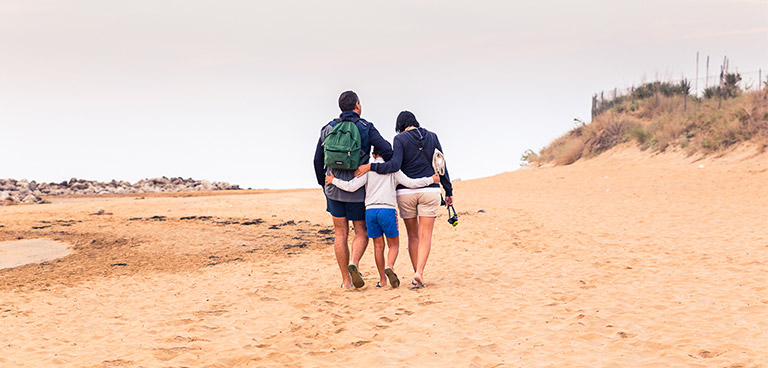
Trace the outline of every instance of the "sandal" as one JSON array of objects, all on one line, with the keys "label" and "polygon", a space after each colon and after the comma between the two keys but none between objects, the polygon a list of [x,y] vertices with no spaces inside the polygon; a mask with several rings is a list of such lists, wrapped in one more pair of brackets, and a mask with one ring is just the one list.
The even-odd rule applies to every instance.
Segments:
[{"label": "sandal", "polygon": [[356,265],[352,264],[348,265],[348,270],[350,274],[355,288],[360,288],[364,286],[365,284],[364,280],[362,279],[362,275],[359,271]]},{"label": "sandal", "polygon": [[392,288],[396,288],[400,286],[400,282],[398,277],[391,268],[385,268],[385,273],[388,278],[389,282],[392,286]]},{"label": "sandal", "polygon": [[423,289],[421,288],[426,288],[426,285],[424,284],[418,284],[415,280],[410,283],[413,285],[410,289],[412,290]]}]

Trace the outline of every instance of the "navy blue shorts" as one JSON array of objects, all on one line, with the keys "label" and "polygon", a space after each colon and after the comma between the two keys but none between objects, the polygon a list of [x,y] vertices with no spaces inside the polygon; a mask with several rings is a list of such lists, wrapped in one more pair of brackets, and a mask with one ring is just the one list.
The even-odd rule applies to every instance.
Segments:
[{"label": "navy blue shorts", "polygon": [[327,207],[326,211],[330,213],[334,217],[344,217],[348,220],[353,221],[361,221],[365,220],[365,202],[343,202],[330,199],[326,197],[327,201]]},{"label": "navy blue shorts", "polygon": [[396,209],[384,208],[375,208],[366,210],[366,215],[365,217],[368,237],[374,239],[386,234],[386,237],[390,238],[399,236],[397,214]]}]

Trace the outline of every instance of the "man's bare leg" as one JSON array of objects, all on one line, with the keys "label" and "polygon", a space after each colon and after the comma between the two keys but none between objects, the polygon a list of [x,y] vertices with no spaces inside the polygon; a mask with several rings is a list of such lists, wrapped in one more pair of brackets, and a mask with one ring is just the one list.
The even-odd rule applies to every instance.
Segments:
[{"label": "man's bare leg", "polygon": [[413,218],[409,219],[402,219],[406,227],[408,238],[408,250],[414,273],[417,269],[418,258],[419,248],[419,225],[418,218]]},{"label": "man's bare leg", "polygon": [[368,244],[367,230],[365,220],[359,221],[353,221],[354,231],[355,232],[352,244],[352,264],[358,266],[360,260],[364,254]]},{"label": "man's bare leg", "polygon": [[352,258],[351,262],[348,266],[348,271],[352,280],[353,285],[356,288],[364,287],[365,283],[358,265],[367,247],[368,241],[366,228],[364,219],[361,221],[353,221],[355,233],[352,244]]},{"label": "man's bare leg", "polygon": [[341,273],[344,288],[352,288],[352,281],[349,274],[348,269],[350,253],[348,246],[348,240],[349,226],[346,217],[333,217],[334,232],[335,236],[334,241],[334,251]]},{"label": "man's bare leg", "polygon": [[434,217],[419,217],[419,242],[418,261],[415,272],[414,279],[418,284],[424,284],[423,274],[431,248],[431,244],[433,229],[436,218]]},{"label": "man's bare leg", "polygon": [[384,240],[384,236],[382,236],[373,239],[374,249],[374,253],[375,261],[378,271],[380,278],[379,285],[383,287],[387,284],[387,278],[385,274],[385,268],[384,249],[385,245]]}]

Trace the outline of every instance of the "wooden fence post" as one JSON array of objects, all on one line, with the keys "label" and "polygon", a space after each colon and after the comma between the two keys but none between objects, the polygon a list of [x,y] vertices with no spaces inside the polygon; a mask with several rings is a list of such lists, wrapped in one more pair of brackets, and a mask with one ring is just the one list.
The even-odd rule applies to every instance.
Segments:
[{"label": "wooden fence post", "polygon": [[698,78],[699,72],[699,53],[697,50],[696,57],[696,79],[695,96],[698,96],[698,84],[699,76]]}]

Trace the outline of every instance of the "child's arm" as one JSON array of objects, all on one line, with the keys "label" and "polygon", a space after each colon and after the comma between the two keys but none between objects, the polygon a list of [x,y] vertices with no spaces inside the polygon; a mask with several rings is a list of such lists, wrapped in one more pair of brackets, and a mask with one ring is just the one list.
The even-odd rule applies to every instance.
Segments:
[{"label": "child's arm", "polygon": [[349,181],[345,181],[337,178],[335,178],[331,169],[329,176],[328,174],[325,179],[327,185],[333,184],[340,189],[349,192],[353,192],[357,190],[363,186],[367,183],[367,174],[360,177],[356,177]]},{"label": "child's arm", "polygon": [[436,184],[439,183],[439,176],[436,174],[430,177],[426,177],[414,179],[410,178],[401,171],[394,172],[396,182],[405,186],[409,188],[419,188],[428,186],[434,183]]}]

